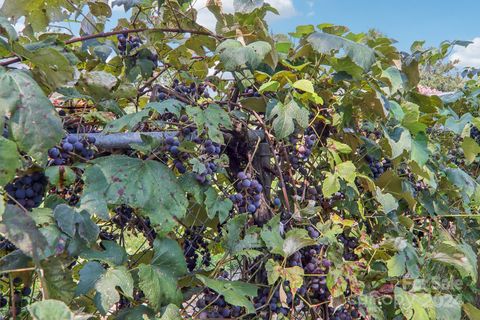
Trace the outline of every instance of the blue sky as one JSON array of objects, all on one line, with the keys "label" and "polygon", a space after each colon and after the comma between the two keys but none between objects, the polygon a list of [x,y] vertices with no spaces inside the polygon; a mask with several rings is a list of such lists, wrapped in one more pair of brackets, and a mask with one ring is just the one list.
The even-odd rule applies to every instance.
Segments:
[{"label": "blue sky", "polygon": [[[399,1],[383,0],[293,0],[292,3],[296,13],[287,17],[274,19],[271,23],[271,27],[274,32],[284,32],[292,30],[299,24],[316,24],[326,22],[348,26],[353,32],[360,32],[375,28],[398,41],[399,49],[408,49],[414,40],[426,40],[429,45],[437,45],[443,40],[470,40],[480,35],[480,28],[478,16],[480,12],[480,1],[476,0],[403,0]],[[289,1],[278,1],[284,3]]]}]

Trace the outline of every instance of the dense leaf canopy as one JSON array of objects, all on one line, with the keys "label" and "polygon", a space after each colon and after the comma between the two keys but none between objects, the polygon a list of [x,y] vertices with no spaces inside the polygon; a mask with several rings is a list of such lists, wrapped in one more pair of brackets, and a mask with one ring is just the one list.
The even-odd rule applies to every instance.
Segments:
[{"label": "dense leaf canopy", "polygon": [[[469,42],[445,41],[437,48],[424,48],[422,42],[414,42],[409,53],[397,50],[392,39],[375,32],[353,33],[346,27],[327,24],[299,26],[289,34],[271,34],[265,18],[279,12],[262,0],[234,0],[235,13],[224,13],[221,1],[204,1],[217,23],[214,31],[196,23],[197,11],[189,0],[115,0],[110,4],[103,0],[6,0],[0,10],[0,167],[0,313],[7,319],[378,319],[480,319],[478,274],[480,126],[478,70],[467,68],[449,94],[425,91],[419,86],[451,78],[451,68],[440,68],[454,45],[467,46]],[[124,8],[127,18],[110,21],[114,7]],[[107,21],[116,27],[106,31]]]}]

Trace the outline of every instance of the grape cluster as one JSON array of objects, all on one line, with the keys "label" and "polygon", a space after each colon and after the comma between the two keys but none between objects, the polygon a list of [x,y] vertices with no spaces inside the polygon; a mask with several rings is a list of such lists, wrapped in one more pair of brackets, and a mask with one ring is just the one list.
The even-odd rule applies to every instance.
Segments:
[{"label": "grape cluster", "polygon": [[71,185],[67,186],[54,186],[49,190],[50,194],[56,194],[71,206],[76,206],[80,200],[80,197],[82,193],[84,184],[82,180],[77,178],[75,182]]},{"label": "grape cluster", "polygon": [[317,139],[315,134],[306,134],[298,136],[293,135],[289,138],[290,144],[287,148],[287,151],[289,155],[289,160],[291,165],[294,170],[299,170],[303,175],[307,175],[307,172],[304,166],[311,154],[312,148],[315,144]]},{"label": "grape cluster", "polygon": [[473,126],[470,130],[470,137],[475,140],[476,140],[477,143],[480,144],[480,131],[477,127]]},{"label": "grape cluster", "polygon": [[365,159],[367,162],[373,175],[373,178],[376,179],[380,177],[384,172],[391,168],[392,168],[392,164],[390,160],[386,158],[384,158],[380,160],[378,160],[367,154],[366,156],[365,154]]},{"label": "grape cluster", "polygon": [[216,172],[218,168],[215,160],[219,158],[221,151],[221,146],[217,143],[213,142],[209,139],[202,141],[194,138],[194,142],[200,144],[200,155],[197,157],[203,162],[205,169],[201,172],[197,172],[196,177],[197,181],[203,184],[209,183],[212,175]]},{"label": "grape cluster", "polygon": [[0,250],[4,250],[8,253],[13,251],[16,250],[16,246],[11,242],[7,239],[0,235]]},{"label": "grape cluster", "polygon": [[202,232],[206,229],[202,226],[194,226],[189,229],[185,229],[185,241],[183,247],[185,257],[189,271],[192,272],[195,268],[197,264],[197,260],[199,256],[199,252],[202,256],[202,265],[210,266],[211,260],[211,256],[210,252],[208,248],[208,244],[203,237]]},{"label": "grape cluster", "polygon": [[[327,301],[330,297],[330,293],[328,289],[326,279],[331,263],[329,259],[322,258],[322,246],[318,245],[307,247],[294,253],[290,258],[289,262],[290,266],[298,266],[303,268],[305,274],[309,274],[311,275],[299,289],[298,292],[301,296],[308,294],[310,298],[318,302],[322,302]],[[312,238],[320,236],[317,230],[309,228],[309,233]]]},{"label": "grape cluster", "polygon": [[[115,214],[111,220],[117,227],[123,230],[128,228],[130,230],[137,230],[141,232],[149,242],[151,246],[156,237],[156,233],[152,226],[149,218],[145,218],[135,215],[132,207],[125,205],[120,205],[114,209]],[[115,236],[112,234],[104,233],[103,235],[106,240],[112,240],[106,238],[111,238],[115,239]]]},{"label": "grape cluster", "polygon": [[[254,299],[254,306],[257,310],[261,310],[260,313],[263,319],[271,319],[274,314],[277,315],[282,314],[280,315],[287,316],[291,308],[283,305],[280,299],[280,287],[278,286],[271,296],[269,301],[270,293],[270,288],[258,288],[258,295]],[[288,306],[291,306],[294,301],[297,306],[299,300],[298,298],[294,300],[293,295],[289,286],[289,282],[285,281],[282,285],[283,285],[283,289],[286,295],[286,301],[285,301]]]},{"label": "grape cluster", "polygon": [[120,228],[122,229],[125,228],[132,218],[133,216],[133,209],[130,207],[126,205],[122,205],[114,209],[115,215],[112,219],[112,222]]},{"label": "grape cluster", "polygon": [[2,136],[5,138],[8,138],[9,134],[8,130],[7,123],[8,118],[5,117],[5,121],[4,123]]},{"label": "grape cluster", "polygon": [[34,173],[27,174],[21,177],[16,178],[13,182],[6,185],[5,190],[15,201],[9,198],[7,203],[14,204],[17,202],[26,209],[30,210],[39,206],[43,200],[46,188],[48,182],[46,176],[41,172],[32,172]]},{"label": "grape cluster", "polygon": [[[26,307],[28,304],[27,298],[32,292],[31,288],[27,286],[23,285],[23,280],[16,276],[13,280],[14,291],[12,296],[13,308],[10,308],[10,311],[18,316],[22,311],[22,309]],[[7,298],[0,294],[0,308],[7,306],[8,302]]]},{"label": "grape cluster", "polygon": [[242,96],[247,97],[260,97],[261,95],[257,90],[255,87],[250,87],[252,86],[245,88],[242,94]]},{"label": "grape cluster", "polygon": [[[195,101],[201,98],[209,98],[210,96],[208,91],[208,87],[206,84],[202,83],[197,84],[193,82],[188,85],[182,82],[177,79],[175,79],[172,84],[170,88],[176,92],[177,94],[182,96],[190,100],[194,100]],[[157,95],[157,100],[162,101],[169,99],[175,99],[175,97],[167,92],[160,91]]]},{"label": "grape cluster", "polygon": [[52,165],[63,165],[72,164],[74,156],[79,156],[87,160],[91,160],[94,156],[94,152],[92,147],[96,141],[95,137],[91,136],[83,136],[79,139],[76,135],[70,135],[67,137],[63,138],[59,146],[51,148],[48,153],[50,159],[49,164]]},{"label": "grape cluster", "polygon": [[127,32],[122,34],[118,34],[117,37],[118,43],[117,47],[118,49],[122,54],[126,54],[128,49],[128,51],[133,50],[139,48],[141,41],[139,37],[129,36]]},{"label": "grape cluster", "polygon": [[261,205],[263,187],[259,181],[252,178],[250,174],[242,171],[237,174],[238,182],[236,186],[238,192],[234,194],[229,197],[232,202],[237,205],[241,213],[247,212],[252,214],[256,212]]},{"label": "grape cluster", "polygon": [[200,319],[221,319],[230,318],[235,319],[239,317],[242,313],[242,308],[238,306],[233,306],[225,301],[224,297],[209,289],[206,289],[203,293],[201,297],[196,301],[196,306],[200,312],[197,318]]},{"label": "grape cluster", "polygon": [[359,310],[358,305],[355,304],[350,302],[343,305],[339,308],[335,309],[331,307],[328,308],[329,314],[329,319],[336,320],[347,320],[362,319],[361,314]]},{"label": "grape cluster", "polygon": [[343,233],[338,236],[339,243],[340,241],[344,246],[344,251],[343,256],[345,260],[350,261],[355,261],[359,259],[358,255],[354,253],[354,250],[358,247],[359,243],[357,238],[348,236],[344,233]]}]

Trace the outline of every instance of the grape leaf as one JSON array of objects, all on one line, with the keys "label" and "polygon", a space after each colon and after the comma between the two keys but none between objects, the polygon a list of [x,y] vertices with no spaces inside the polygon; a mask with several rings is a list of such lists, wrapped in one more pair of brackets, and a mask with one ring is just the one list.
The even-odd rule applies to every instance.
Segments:
[{"label": "grape leaf", "polygon": [[461,320],[461,305],[453,296],[449,294],[439,295],[433,296],[433,301],[435,306],[436,312],[437,320]]},{"label": "grape leaf", "polygon": [[218,293],[224,296],[225,301],[235,306],[241,306],[246,308],[247,313],[254,313],[255,309],[253,305],[245,296],[252,297],[257,296],[257,286],[255,285],[239,281],[230,281],[211,279],[202,275],[198,274],[195,276],[199,279],[207,286]]},{"label": "grape leaf", "polygon": [[218,105],[212,104],[205,109],[201,110],[203,109],[196,107],[187,107],[186,110],[187,114],[193,118],[198,127],[202,128],[204,127],[208,130],[208,134],[211,140],[220,144],[224,144],[224,138],[222,133],[220,130],[221,126],[225,127],[226,129],[230,129],[232,126],[230,118],[227,112]]},{"label": "grape leaf", "polygon": [[480,310],[471,304],[469,303],[467,303],[463,305],[463,309],[467,315],[470,320],[476,320],[480,319]]},{"label": "grape leaf", "polygon": [[139,209],[149,217],[153,225],[159,226],[162,230],[168,231],[174,223],[172,216],[183,217],[187,206],[187,199],[185,194],[171,170],[159,162],[149,160],[145,161],[124,156],[114,155],[93,160],[94,165],[89,167],[85,171],[86,182],[82,203],[85,208],[91,208],[87,211],[94,213],[98,212],[98,206],[105,209],[107,204],[127,204]]},{"label": "grape leaf", "polygon": [[217,47],[216,52],[219,56],[220,60],[223,64],[226,71],[234,71],[246,67],[253,69],[257,67],[271,50],[272,48],[268,42],[262,41],[258,41],[251,43],[244,47],[239,41],[231,39],[227,39]]},{"label": "grape leaf", "polygon": [[480,152],[480,147],[476,141],[470,137],[465,137],[462,142],[461,146],[464,152],[466,160],[467,160],[467,164],[471,164],[474,161],[476,157]]},{"label": "grape leaf", "polygon": [[177,281],[179,277],[184,275],[187,271],[186,263],[184,257],[183,251],[177,242],[173,240],[165,238],[166,239],[156,239],[154,243],[155,254],[150,265],[142,264],[139,267],[139,285],[152,306],[157,310],[161,307],[170,303],[181,303],[182,296],[180,290],[177,286]]},{"label": "grape leaf", "polygon": [[354,63],[365,71],[369,70],[375,61],[375,57],[374,50],[363,44],[357,43],[348,39],[338,36],[326,33],[319,32],[315,32],[308,36],[307,40],[317,52],[324,54],[330,54],[332,50],[335,51],[343,51]]},{"label": "grape leaf", "polygon": [[230,199],[226,199],[218,195],[216,191],[212,186],[205,193],[206,197],[205,201],[205,205],[207,210],[208,218],[212,219],[217,216],[218,216],[220,224],[224,222],[228,216],[231,209],[232,209],[233,205],[232,201]]},{"label": "grape leaf", "polygon": [[272,110],[269,118],[273,120],[273,127],[277,138],[282,139],[288,136],[294,132],[295,126],[295,121],[300,127],[305,128],[308,124],[308,118],[309,114],[308,110],[302,107],[294,100],[290,100],[286,105],[279,101]]},{"label": "grape leaf", "polygon": [[283,249],[284,240],[280,234],[280,216],[276,215],[262,228],[261,235],[262,240],[264,241],[266,245],[272,253],[282,255],[284,254]]},{"label": "grape leaf", "polygon": [[65,303],[61,301],[50,299],[47,300],[39,301],[32,304],[27,307],[30,314],[34,320],[43,320],[47,319],[52,320],[73,320],[74,316],[73,314]]},{"label": "grape leaf", "polygon": [[323,196],[328,198],[329,197],[340,190],[340,182],[337,175],[329,172],[325,172],[325,179],[323,180],[322,189]]},{"label": "grape leaf", "polygon": [[398,202],[392,194],[388,193],[383,193],[381,189],[377,187],[375,195],[377,200],[379,201],[382,206],[384,213],[388,213],[398,208]]},{"label": "grape leaf", "polygon": [[48,149],[57,144],[63,136],[62,124],[51,103],[41,89],[27,73],[17,70],[10,70],[0,69],[0,118],[11,114],[8,123],[13,140],[17,143],[19,150],[25,152],[41,163],[45,162]]},{"label": "grape leaf", "polygon": [[87,294],[89,291],[93,289],[95,284],[105,272],[104,268],[99,262],[95,261],[88,261],[79,272],[80,280],[77,287],[75,291],[75,296],[77,297],[81,295]]},{"label": "grape leaf", "polygon": [[7,205],[5,211],[1,217],[0,226],[0,233],[24,253],[31,257],[36,261],[38,261],[46,256],[45,254],[48,244],[46,240],[37,227],[33,219],[25,212],[17,206],[11,205]]},{"label": "grape leaf", "polygon": [[77,231],[81,238],[82,238],[89,243],[96,241],[99,233],[99,228],[91,219],[89,214],[84,210],[78,212],[73,208],[64,204],[56,206],[53,213],[59,227],[62,231],[72,238],[74,237]]},{"label": "grape leaf", "polygon": [[14,27],[5,17],[1,16],[0,19],[0,30],[2,34],[2,35],[6,35],[9,40],[11,41],[15,41],[19,38],[18,37],[17,33]]},{"label": "grape leaf", "polygon": [[125,263],[128,259],[127,253],[124,248],[115,242],[111,241],[103,240],[102,245],[105,249],[101,251],[92,249],[88,249],[81,252],[80,256],[85,259],[90,260],[98,260],[109,264],[110,265],[121,265]]},{"label": "grape leaf", "polygon": [[134,282],[130,272],[123,266],[116,266],[118,267],[107,269],[105,272],[95,283],[95,289],[97,292],[94,299],[96,306],[104,316],[114,304],[119,301],[120,297],[117,287],[118,287],[122,290],[122,294],[132,299]]},{"label": "grape leaf", "polygon": [[9,182],[15,177],[16,170],[21,167],[20,155],[17,150],[16,144],[12,141],[0,136],[0,185],[4,186]]},{"label": "grape leaf", "polygon": [[48,260],[42,261],[41,265],[44,273],[44,277],[45,281],[43,282],[46,292],[48,292],[49,298],[54,299],[60,300],[66,303],[70,303],[74,296],[76,285],[73,279],[72,274],[72,270],[68,268],[69,262],[63,260],[60,258],[56,257],[54,258],[49,258]]}]

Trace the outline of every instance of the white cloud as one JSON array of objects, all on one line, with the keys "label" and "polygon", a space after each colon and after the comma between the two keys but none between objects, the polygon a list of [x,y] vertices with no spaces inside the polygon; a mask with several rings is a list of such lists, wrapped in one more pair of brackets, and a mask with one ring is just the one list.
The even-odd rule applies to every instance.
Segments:
[{"label": "white cloud", "polygon": [[475,67],[480,68],[480,36],[472,40],[473,43],[466,47],[458,46],[455,47],[453,52],[450,57],[450,61],[459,60],[458,66],[463,67]]},{"label": "white cloud", "polygon": [[[211,30],[215,30],[216,20],[215,18],[206,7],[207,0],[198,0],[194,2],[194,7],[198,12],[197,18],[197,22],[201,25]],[[296,15],[295,8],[293,4],[293,0],[268,0],[264,2],[266,2],[279,11],[279,16],[269,14],[267,17],[269,19],[278,19],[290,17]],[[233,0],[223,0],[222,3],[223,11],[226,13],[233,13],[234,11]]]}]

